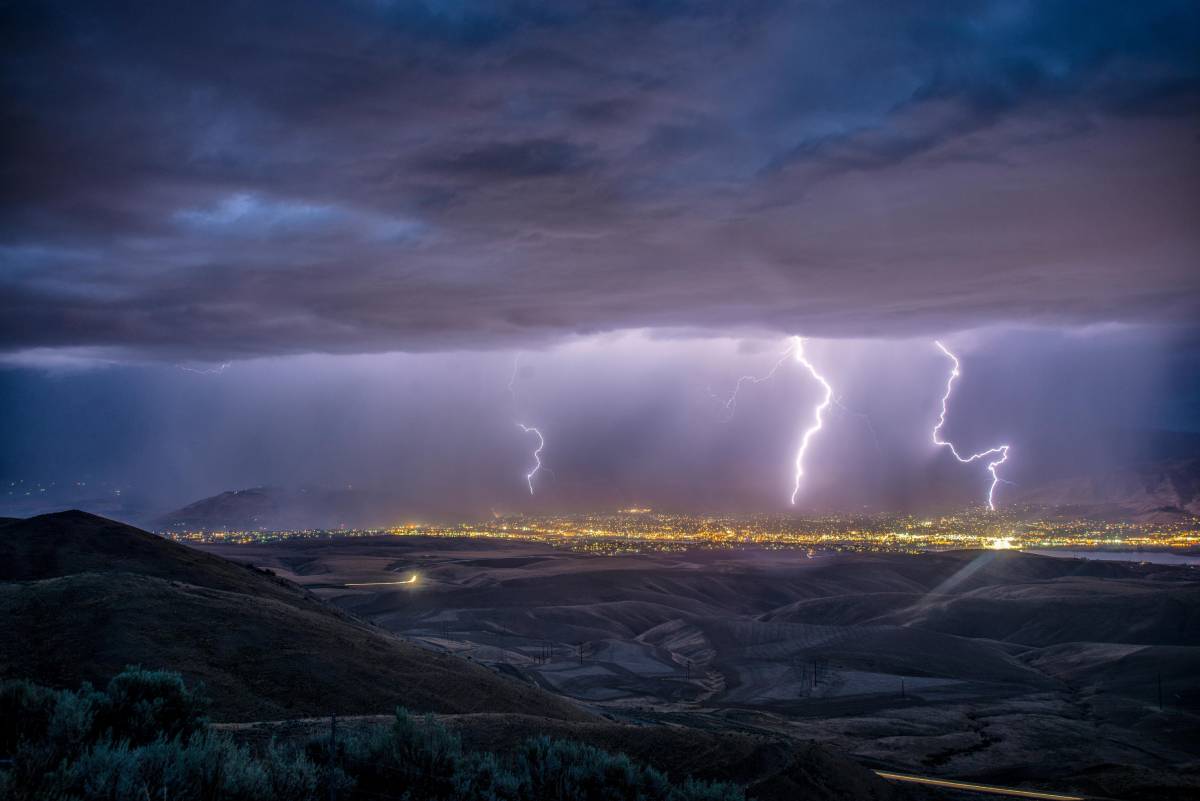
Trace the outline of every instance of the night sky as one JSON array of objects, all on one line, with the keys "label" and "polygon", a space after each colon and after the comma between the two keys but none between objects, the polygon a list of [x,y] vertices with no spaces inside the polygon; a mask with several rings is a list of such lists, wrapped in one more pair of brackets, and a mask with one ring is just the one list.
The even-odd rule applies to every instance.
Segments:
[{"label": "night sky", "polygon": [[[986,472],[957,464],[929,441],[948,367],[932,340],[943,339],[964,361],[945,432],[970,450],[1012,444],[1002,501],[1058,476],[1184,451],[1200,428],[1200,12],[1197,2],[385,2],[40,2],[0,6],[0,481],[105,483],[164,508],[219,491],[257,485],[364,487],[415,514],[590,509],[637,503],[688,510],[786,511],[795,449],[821,392],[801,366],[788,363],[770,383],[744,384],[732,418],[723,406],[739,376],[767,373],[796,334],[838,399],[813,445],[799,511],[978,503]],[[516,422],[542,427],[546,468],[531,499],[525,481],[533,443]]]}]

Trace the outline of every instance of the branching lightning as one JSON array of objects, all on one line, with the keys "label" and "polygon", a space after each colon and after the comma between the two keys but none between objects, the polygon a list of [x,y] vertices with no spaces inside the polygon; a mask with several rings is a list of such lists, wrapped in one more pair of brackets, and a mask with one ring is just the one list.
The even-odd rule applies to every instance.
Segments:
[{"label": "branching lightning", "polygon": [[965,457],[960,454],[952,442],[940,438],[940,431],[945,423],[949,398],[950,398],[955,380],[960,376],[960,361],[948,348],[939,341],[935,341],[935,345],[951,360],[953,364],[941,402],[941,409],[938,421],[932,432],[932,440],[935,445],[948,448],[954,457],[961,463],[971,463],[995,455],[1000,457],[987,463],[987,468],[993,479],[987,494],[987,503],[990,510],[995,510],[994,493],[997,486],[1002,480],[997,473],[997,468],[1006,462],[1010,446],[1005,444]]},{"label": "branching lightning", "polygon": [[[532,433],[537,437],[538,443],[532,455],[535,463],[532,469],[526,476],[530,494],[534,494],[533,478],[543,469],[540,455],[545,445],[545,441],[542,432],[536,427],[517,422],[517,427],[527,434]],[[507,390],[511,396],[514,412],[519,413],[518,408],[519,404],[516,383],[519,376],[521,354],[519,352],[514,358],[512,370],[507,385]]]},{"label": "branching lightning", "polygon": [[[793,338],[789,345],[782,353],[777,361],[767,373],[761,376],[746,375],[739,377],[730,396],[722,403],[725,410],[724,422],[727,422],[733,418],[736,407],[737,397],[742,386],[747,383],[754,384],[763,383],[772,379],[778,371],[788,360],[798,346],[799,338]],[[710,395],[716,396],[710,391]]]},{"label": "branching lightning", "polygon": [[858,411],[847,406],[841,398],[835,397],[833,400],[833,406],[840,410],[845,415],[852,416],[861,419],[871,436],[876,453],[882,457],[883,451],[878,435],[871,418],[866,412]]},{"label": "branching lightning", "polygon": [[231,366],[231,362],[224,362],[214,368],[194,368],[179,364],[175,365],[180,369],[184,371],[200,374],[205,374],[212,375],[221,374]]},{"label": "branching lightning", "polygon": [[538,428],[518,423],[516,424],[525,433],[533,433],[537,438],[539,443],[537,447],[533,452],[533,456],[535,460],[535,464],[531,471],[526,475],[527,482],[529,487],[530,494],[534,494],[533,480],[534,476],[539,472],[542,467],[542,463],[540,458],[540,454],[545,444],[543,436]]},{"label": "branching lightning", "polygon": [[821,384],[824,390],[824,397],[821,403],[814,409],[814,423],[804,431],[795,461],[795,480],[794,487],[791,497],[791,504],[795,504],[804,474],[804,457],[813,436],[823,428],[823,414],[833,403],[833,389],[826,379],[820,374],[804,355],[803,348],[803,339],[799,337],[794,337],[791,352],[797,361],[807,369],[814,380]]}]

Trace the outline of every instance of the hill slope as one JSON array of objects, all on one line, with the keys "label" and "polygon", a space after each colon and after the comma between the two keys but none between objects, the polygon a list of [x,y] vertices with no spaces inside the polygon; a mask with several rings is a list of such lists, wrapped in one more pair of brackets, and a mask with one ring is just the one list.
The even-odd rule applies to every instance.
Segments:
[{"label": "hill slope", "polygon": [[68,512],[0,525],[0,619],[0,677],[25,677],[61,686],[104,681],[128,663],[180,671],[188,680],[206,682],[217,719],[244,720],[303,715],[348,714],[386,711],[397,705],[438,712],[520,712],[580,721],[590,717],[568,702],[464,660],[423,650],[328,606],[281,579],[161,539],[137,529],[80,512]]},{"label": "hill slope", "polygon": [[189,583],[198,586],[295,603],[311,602],[311,596],[295,585],[222,558],[202,552],[124,524],[84,512],[73,510],[0,523],[0,581],[34,581],[90,572],[107,573],[124,572]]}]

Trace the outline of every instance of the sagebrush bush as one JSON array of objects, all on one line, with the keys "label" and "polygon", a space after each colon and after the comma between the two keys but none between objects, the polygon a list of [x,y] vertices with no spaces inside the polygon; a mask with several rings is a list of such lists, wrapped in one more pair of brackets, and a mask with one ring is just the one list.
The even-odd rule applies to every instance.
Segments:
[{"label": "sagebrush bush", "polygon": [[111,680],[103,693],[97,697],[96,720],[100,733],[108,733],[112,740],[123,740],[135,745],[150,743],[159,738],[170,740],[178,737],[185,740],[205,727],[208,702],[201,692],[190,690],[178,673],[148,670],[130,666]]},{"label": "sagebrush bush", "polygon": [[0,681],[0,755],[12,754],[22,740],[39,740],[45,737],[60,693],[25,680]]},{"label": "sagebrush bush", "polygon": [[526,741],[510,755],[464,751],[461,739],[431,716],[420,719],[399,708],[390,726],[339,736],[331,749],[328,737],[314,738],[303,749],[271,743],[257,752],[210,728],[204,715],[207,703],[199,692],[189,689],[178,674],[129,668],[112,679],[102,692],[86,684],[76,692],[52,690],[24,681],[0,682],[0,756],[12,760],[0,772],[0,798],[13,801],[109,801],[170,799],[176,801],[304,801],[334,796],[341,801],[372,801],[381,797],[414,801],[742,801],[742,791],[735,786],[691,781],[674,785],[665,774],[627,758],[582,743],[541,737]]}]

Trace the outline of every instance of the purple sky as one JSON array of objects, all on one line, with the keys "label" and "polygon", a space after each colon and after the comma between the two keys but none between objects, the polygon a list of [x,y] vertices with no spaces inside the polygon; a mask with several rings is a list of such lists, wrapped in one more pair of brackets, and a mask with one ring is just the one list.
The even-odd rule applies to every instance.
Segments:
[{"label": "purple sky", "polygon": [[[812,488],[813,503],[886,506],[975,498],[976,474],[941,467],[904,438],[924,432],[941,365],[928,340],[944,336],[974,357],[953,422],[970,442],[1043,441],[1048,419],[1095,431],[1199,429],[1200,188],[1200,7],[1191,2],[1003,2],[922,3],[624,2],[71,3],[7,3],[0,12],[3,121],[0,202],[0,479],[108,473],[171,499],[248,484],[364,481],[445,506],[467,492],[471,509],[528,501],[508,492],[527,442],[510,430],[515,412],[548,424],[546,504],[581,508],[646,494],[645,502],[769,508],[812,399],[800,374],[755,389],[762,407],[726,424],[706,419],[705,392],[767,367],[786,335],[808,336],[845,393],[896,443],[864,444],[860,418],[834,419],[838,470]],[[507,408],[506,376],[518,351],[524,354],[522,410]]]}]

